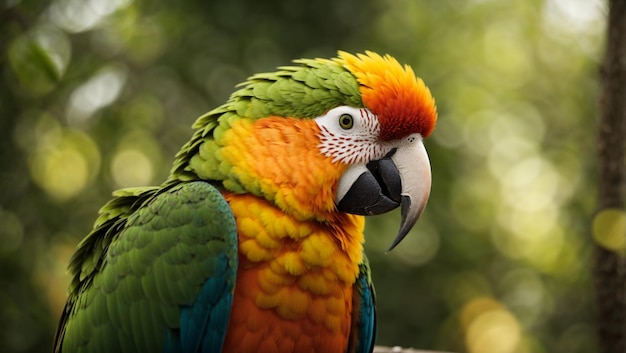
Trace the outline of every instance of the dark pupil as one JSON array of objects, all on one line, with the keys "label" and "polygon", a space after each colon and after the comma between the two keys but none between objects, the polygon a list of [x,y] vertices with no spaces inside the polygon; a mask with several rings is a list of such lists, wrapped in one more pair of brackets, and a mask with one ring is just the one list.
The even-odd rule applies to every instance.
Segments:
[{"label": "dark pupil", "polygon": [[342,125],[346,126],[350,124],[351,122],[351,118],[348,116],[344,116],[342,119]]}]

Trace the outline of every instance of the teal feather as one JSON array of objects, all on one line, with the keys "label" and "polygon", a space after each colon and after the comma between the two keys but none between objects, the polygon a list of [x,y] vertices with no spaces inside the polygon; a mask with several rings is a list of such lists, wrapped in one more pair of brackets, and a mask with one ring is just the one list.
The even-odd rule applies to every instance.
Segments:
[{"label": "teal feather", "polygon": [[363,258],[363,262],[359,267],[359,275],[354,285],[353,314],[353,323],[351,332],[348,353],[369,353],[373,352],[376,336],[375,294],[371,278],[371,273],[368,260],[364,253]]}]

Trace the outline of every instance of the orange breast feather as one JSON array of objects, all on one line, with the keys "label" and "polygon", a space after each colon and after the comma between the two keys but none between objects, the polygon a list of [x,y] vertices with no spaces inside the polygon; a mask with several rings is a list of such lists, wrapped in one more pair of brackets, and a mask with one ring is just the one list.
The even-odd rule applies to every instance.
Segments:
[{"label": "orange breast feather", "polygon": [[319,353],[345,352],[350,332],[352,309],[352,286],[358,274],[358,264],[362,259],[362,243],[363,217],[339,214],[334,226],[312,221],[298,221],[261,199],[251,195],[239,195],[227,193],[225,197],[229,202],[235,214],[239,231],[239,265],[234,300],[223,352],[235,353],[256,352],[262,353],[279,352]]}]

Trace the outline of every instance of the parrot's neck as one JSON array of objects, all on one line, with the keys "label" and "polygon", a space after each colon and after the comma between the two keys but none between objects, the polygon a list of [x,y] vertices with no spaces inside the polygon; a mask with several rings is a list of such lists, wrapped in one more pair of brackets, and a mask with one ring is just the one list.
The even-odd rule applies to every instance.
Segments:
[{"label": "parrot's neck", "polygon": [[265,352],[265,345],[282,345],[277,351],[326,352],[344,351],[348,341],[352,311],[352,289],[359,272],[359,265],[362,261],[364,217],[338,213],[335,222],[300,221],[265,200],[249,194],[224,193],[236,218],[239,237],[239,265],[234,300],[224,352]]}]

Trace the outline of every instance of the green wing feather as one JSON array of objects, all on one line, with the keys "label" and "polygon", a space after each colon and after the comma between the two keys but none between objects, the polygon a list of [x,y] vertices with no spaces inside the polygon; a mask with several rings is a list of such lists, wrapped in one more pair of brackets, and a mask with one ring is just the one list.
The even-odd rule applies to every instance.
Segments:
[{"label": "green wing feather", "polygon": [[[69,297],[56,337],[55,352],[154,352],[181,351],[199,351],[213,344],[219,348],[226,330],[236,275],[237,251],[236,228],[230,208],[217,189],[204,182],[191,182],[164,188],[141,188],[124,190],[116,193],[116,197],[104,207],[92,233],[81,243],[70,264],[73,277]],[[202,303],[195,303],[199,296],[206,300]]]}]

